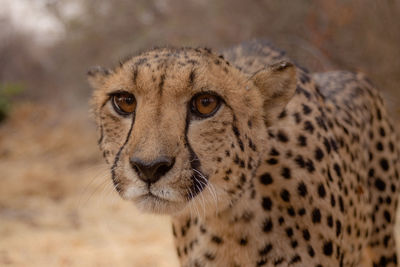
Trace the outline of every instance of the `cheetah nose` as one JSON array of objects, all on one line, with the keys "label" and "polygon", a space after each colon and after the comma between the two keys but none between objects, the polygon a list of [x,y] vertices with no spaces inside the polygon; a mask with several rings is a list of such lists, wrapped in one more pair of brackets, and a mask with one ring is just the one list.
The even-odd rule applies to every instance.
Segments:
[{"label": "cheetah nose", "polygon": [[143,181],[148,184],[151,184],[156,182],[172,168],[175,162],[175,158],[164,157],[160,157],[150,162],[143,161],[142,159],[135,157],[130,157],[130,163],[135,172],[138,174],[139,179]]}]

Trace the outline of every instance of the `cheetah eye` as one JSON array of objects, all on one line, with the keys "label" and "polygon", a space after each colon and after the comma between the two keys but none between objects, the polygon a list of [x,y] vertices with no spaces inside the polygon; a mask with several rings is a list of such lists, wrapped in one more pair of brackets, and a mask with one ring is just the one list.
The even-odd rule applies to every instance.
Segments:
[{"label": "cheetah eye", "polygon": [[218,96],[211,93],[203,93],[194,96],[191,102],[191,108],[193,113],[203,118],[211,116],[217,111],[219,107],[221,102],[219,97]]},{"label": "cheetah eye", "polygon": [[118,114],[125,116],[130,114],[134,112],[136,108],[137,103],[135,98],[133,94],[126,92],[119,92],[111,95],[111,102],[114,109]]}]

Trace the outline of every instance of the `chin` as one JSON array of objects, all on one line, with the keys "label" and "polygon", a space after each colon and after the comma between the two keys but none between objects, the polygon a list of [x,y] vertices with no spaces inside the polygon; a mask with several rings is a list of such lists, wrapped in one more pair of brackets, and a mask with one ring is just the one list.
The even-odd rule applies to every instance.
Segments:
[{"label": "chin", "polygon": [[175,202],[160,198],[156,196],[151,194],[147,194],[139,197],[133,200],[134,203],[137,208],[141,211],[147,213],[159,214],[164,215],[172,215],[178,213],[183,210],[186,205],[185,203],[181,202]]}]

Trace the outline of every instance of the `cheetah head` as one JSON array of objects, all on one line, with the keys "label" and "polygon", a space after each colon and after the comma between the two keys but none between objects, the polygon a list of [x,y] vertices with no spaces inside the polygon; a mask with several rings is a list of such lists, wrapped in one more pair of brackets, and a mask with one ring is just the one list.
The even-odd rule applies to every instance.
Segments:
[{"label": "cheetah head", "polygon": [[255,172],[259,163],[266,137],[266,128],[274,122],[294,93],[296,85],[296,69],[291,63],[282,62],[265,68],[251,75],[246,74],[233,66],[222,57],[214,54],[209,49],[162,49],[152,50],[129,59],[111,71],[100,67],[90,69],[88,79],[94,90],[92,104],[99,131],[99,145],[106,161],[110,167],[112,179],[115,188],[123,198],[134,202],[139,209],[148,212],[170,214],[203,209],[206,213],[222,211],[233,205],[246,192],[251,189]]}]

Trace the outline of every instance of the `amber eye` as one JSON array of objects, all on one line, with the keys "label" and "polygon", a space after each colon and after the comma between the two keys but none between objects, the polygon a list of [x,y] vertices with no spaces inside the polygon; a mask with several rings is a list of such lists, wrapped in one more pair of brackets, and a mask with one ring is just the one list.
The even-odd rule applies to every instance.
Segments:
[{"label": "amber eye", "polygon": [[112,95],[111,96],[111,100],[113,107],[118,114],[122,115],[128,115],[134,112],[137,104],[134,95],[127,92],[122,92],[120,93],[116,93]]},{"label": "amber eye", "polygon": [[202,117],[207,117],[213,115],[219,107],[220,105],[220,98],[217,96],[209,93],[206,93],[195,96],[192,101],[192,111],[198,115]]}]

